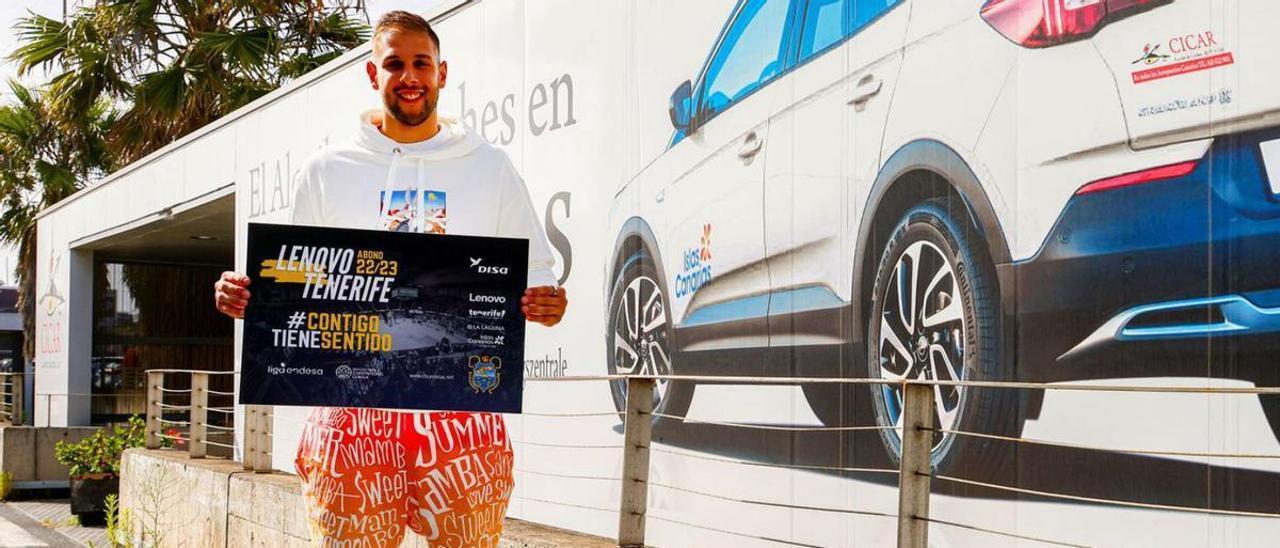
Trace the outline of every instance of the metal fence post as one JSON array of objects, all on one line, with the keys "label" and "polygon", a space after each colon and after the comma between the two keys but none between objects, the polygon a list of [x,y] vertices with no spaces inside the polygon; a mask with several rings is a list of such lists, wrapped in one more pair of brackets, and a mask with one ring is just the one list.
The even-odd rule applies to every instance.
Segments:
[{"label": "metal fence post", "polygon": [[161,447],[161,439],[159,435],[161,427],[160,422],[162,410],[160,406],[163,395],[162,389],[164,372],[148,371],[147,376],[146,432],[145,439],[145,448],[150,449],[157,449]]},{"label": "metal fence post", "polygon": [[624,453],[619,522],[618,545],[622,547],[643,547],[645,538],[645,522],[647,506],[647,493],[654,396],[656,381],[650,378],[627,378],[627,398],[624,428]]},{"label": "metal fence post", "polygon": [[904,401],[900,469],[898,547],[903,548],[927,548],[931,465],[931,452],[933,444],[934,394],[935,387],[925,384],[907,383],[903,387]]},{"label": "metal fence post", "polygon": [[190,424],[189,435],[190,439],[189,452],[191,458],[202,458],[206,456],[208,391],[209,381],[209,373],[193,372],[191,383],[191,397]]}]

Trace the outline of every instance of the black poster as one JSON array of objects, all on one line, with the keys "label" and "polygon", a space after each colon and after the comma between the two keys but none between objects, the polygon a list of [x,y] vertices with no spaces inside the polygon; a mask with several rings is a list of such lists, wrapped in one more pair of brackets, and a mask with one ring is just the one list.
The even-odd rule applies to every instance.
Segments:
[{"label": "black poster", "polygon": [[426,410],[488,411],[514,413],[521,412],[525,323],[519,304],[527,283],[527,240],[260,224],[249,224],[247,261],[251,298],[245,313],[240,399],[241,404],[390,408]]}]

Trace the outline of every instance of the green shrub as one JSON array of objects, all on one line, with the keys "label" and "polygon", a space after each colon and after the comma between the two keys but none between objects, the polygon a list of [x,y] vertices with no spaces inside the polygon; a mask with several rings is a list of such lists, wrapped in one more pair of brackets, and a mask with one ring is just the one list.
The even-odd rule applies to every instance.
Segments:
[{"label": "green shrub", "polygon": [[113,433],[108,434],[106,428],[102,428],[80,441],[74,443],[58,442],[55,447],[55,456],[60,463],[69,466],[71,477],[80,477],[99,474],[118,475],[119,471],[121,455],[125,449],[145,445],[145,421],[140,417],[135,415],[130,417],[126,425],[116,425],[113,429]]},{"label": "green shrub", "polygon": [[6,471],[0,472],[0,501],[6,500],[11,492],[13,487],[13,473]]}]

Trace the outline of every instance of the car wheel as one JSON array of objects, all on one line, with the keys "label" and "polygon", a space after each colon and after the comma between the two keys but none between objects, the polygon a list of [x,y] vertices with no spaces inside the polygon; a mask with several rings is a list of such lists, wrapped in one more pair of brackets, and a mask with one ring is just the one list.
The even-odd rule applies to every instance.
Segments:
[{"label": "car wheel", "polygon": [[[675,375],[672,349],[673,331],[666,290],[650,256],[642,248],[627,258],[615,277],[610,296],[609,331],[607,337],[608,373],[618,375]],[[654,400],[654,412],[682,416],[687,411],[692,388],[669,380],[658,380],[655,387]],[[610,381],[611,393],[618,411],[626,411],[626,383],[622,381]]]},{"label": "car wheel", "polygon": [[[999,354],[1000,331],[998,294],[993,268],[977,246],[982,245],[963,215],[940,200],[932,200],[908,209],[892,232],[882,252],[875,278],[868,322],[868,377],[892,380],[923,379],[950,381],[1011,380],[1010,366]],[[966,431],[1017,437],[1022,432],[1018,390],[934,385],[935,429],[950,431]],[[930,462],[936,471],[984,474],[1002,470],[1013,450],[1009,443],[937,431],[934,436]],[[873,413],[879,426],[902,427],[903,393],[900,385],[870,385]],[[886,429],[880,431],[882,441],[895,463],[901,458],[901,431]]]}]

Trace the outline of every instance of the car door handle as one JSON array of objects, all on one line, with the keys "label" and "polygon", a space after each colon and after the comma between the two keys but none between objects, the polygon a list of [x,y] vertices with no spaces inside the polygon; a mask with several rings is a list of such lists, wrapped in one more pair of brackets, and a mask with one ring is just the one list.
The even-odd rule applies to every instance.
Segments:
[{"label": "car door handle", "polygon": [[655,196],[655,202],[660,203],[664,202],[665,198],[665,188],[658,190]]},{"label": "car door handle", "polygon": [[749,160],[759,153],[762,148],[763,141],[755,131],[751,131],[746,137],[737,154],[740,159],[745,160]]},{"label": "car door handle", "polygon": [[855,95],[846,104],[861,108],[869,100],[880,92],[883,86],[883,81],[877,78],[873,74],[868,74],[860,79],[855,88]]}]

